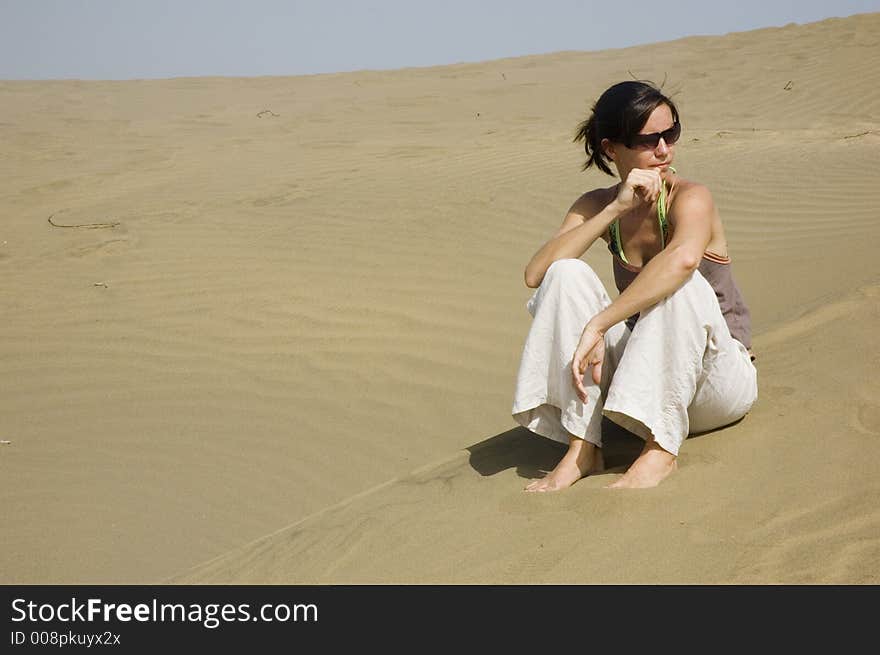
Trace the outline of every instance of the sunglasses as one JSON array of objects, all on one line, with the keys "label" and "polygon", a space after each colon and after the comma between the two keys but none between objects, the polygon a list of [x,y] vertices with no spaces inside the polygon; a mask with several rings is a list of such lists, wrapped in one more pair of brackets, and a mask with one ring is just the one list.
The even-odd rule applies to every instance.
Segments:
[{"label": "sunglasses", "polygon": [[675,144],[681,135],[681,126],[679,122],[675,121],[672,127],[662,132],[647,134],[637,134],[631,137],[625,145],[631,149],[657,149],[661,137],[667,145]]}]

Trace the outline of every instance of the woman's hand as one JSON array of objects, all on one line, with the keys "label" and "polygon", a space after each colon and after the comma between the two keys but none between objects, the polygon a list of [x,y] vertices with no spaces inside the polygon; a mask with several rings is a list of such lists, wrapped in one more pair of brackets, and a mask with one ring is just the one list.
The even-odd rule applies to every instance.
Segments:
[{"label": "woman's hand", "polygon": [[578,346],[575,351],[571,367],[573,382],[578,396],[582,402],[587,402],[587,390],[583,382],[583,377],[588,366],[592,366],[592,379],[595,384],[600,384],[603,363],[605,355],[605,347],[604,334],[589,324],[583,330]]},{"label": "woman's hand", "polygon": [[625,210],[632,209],[642,203],[650,204],[656,201],[659,196],[663,182],[660,171],[656,169],[632,169],[627,176],[626,180],[620,183],[616,199],[619,205]]}]

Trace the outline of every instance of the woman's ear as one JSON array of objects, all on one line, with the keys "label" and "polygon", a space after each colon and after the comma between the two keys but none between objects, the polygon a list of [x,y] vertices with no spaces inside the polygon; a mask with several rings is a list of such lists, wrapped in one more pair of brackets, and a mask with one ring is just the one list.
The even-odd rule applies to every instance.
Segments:
[{"label": "woman's ear", "polygon": [[600,143],[603,152],[607,158],[613,161],[614,159],[614,146],[612,142],[607,138],[603,138]]}]

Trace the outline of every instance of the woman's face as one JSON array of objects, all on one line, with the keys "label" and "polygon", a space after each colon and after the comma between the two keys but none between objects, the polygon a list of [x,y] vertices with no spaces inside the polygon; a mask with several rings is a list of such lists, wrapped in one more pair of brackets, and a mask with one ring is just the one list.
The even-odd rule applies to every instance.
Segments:
[{"label": "woman's face", "polygon": [[[656,146],[635,144],[629,147],[621,143],[603,140],[603,144],[609,157],[613,160],[623,178],[632,168],[666,170],[672,162],[674,158],[675,145],[661,137],[657,142]],[[665,132],[675,126],[672,112],[668,105],[662,104],[653,110],[645,124],[639,132],[639,136]]]}]

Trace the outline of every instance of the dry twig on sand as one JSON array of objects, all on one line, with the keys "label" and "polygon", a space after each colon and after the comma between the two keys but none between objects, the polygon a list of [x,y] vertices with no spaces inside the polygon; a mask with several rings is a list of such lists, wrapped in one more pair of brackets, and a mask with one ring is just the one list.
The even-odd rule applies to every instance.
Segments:
[{"label": "dry twig on sand", "polygon": [[267,115],[270,116],[276,117],[280,116],[270,110],[266,109],[256,113],[257,117],[261,118]]},{"label": "dry twig on sand", "polygon": [[48,222],[55,227],[70,228],[84,228],[88,229],[111,228],[122,224],[118,221],[101,223],[79,224],[66,225],[53,222],[53,215],[49,215]]}]

